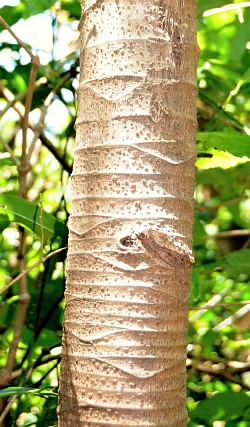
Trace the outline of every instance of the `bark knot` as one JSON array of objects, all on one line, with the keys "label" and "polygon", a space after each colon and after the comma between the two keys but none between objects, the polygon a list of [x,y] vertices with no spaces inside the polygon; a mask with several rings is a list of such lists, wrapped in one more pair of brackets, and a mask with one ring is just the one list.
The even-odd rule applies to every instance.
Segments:
[{"label": "bark knot", "polygon": [[140,240],[143,247],[157,259],[165,264],[169,265],[173,267],[177,267],[186,266],[192,264],[194,261],[191,251],[185,244],[179,246],[175,243],[174,238],[168,238],[168,236],[156,230],[150,229],[144,232],[137,234],[138,239]]}]

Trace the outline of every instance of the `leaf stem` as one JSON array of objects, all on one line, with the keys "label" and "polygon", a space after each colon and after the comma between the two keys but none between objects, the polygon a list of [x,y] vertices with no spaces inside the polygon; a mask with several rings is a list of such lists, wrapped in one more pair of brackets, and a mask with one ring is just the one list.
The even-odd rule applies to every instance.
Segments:
[{"label": "leaf stem", "polygon": [[25,275],[26,275],[36,267],[42,263],[43,263],[48,259],[60,252],[67,249],[67,247],[63,247],[58,249],[39,259],[38,261],[28,268],[26,268],[17,276],[2,289],[0,290],[0,294],[4,293],[4,292],[17,282],[22,277]]}]

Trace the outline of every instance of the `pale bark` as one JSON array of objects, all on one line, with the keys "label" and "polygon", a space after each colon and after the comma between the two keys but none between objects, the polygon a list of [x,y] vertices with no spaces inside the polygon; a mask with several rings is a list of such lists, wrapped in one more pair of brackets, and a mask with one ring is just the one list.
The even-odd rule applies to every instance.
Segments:
[{"label": "pale bark", "polygon": [[185,373],[188,303],[192,262],[192,242],[196,109],[196,71],[198,51],[196,41],[196,2],[192,0],[111,0],[103,1],[85,0],[82,5],[83,14],[80,27],[82,48],[76,147],[72,181],[72,205],[67,274],[66,299],[59,404],[59,427],[130,426],[185,427],[187,420],[185,405]]}]

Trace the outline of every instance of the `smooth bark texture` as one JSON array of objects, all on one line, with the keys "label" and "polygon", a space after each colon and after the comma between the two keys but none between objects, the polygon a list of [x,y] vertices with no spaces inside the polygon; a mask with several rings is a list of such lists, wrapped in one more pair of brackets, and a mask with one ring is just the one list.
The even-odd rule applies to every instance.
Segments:
[{"label": "smooth bark texture", "polygon": [[69,225],[70,231],[59,407],[59,427],[130,426],[185,427],[187,420],[186,410],[185,371],[188,319],[188,303],[192,262],[192,239],[196,114],[196,71],[198,51],[196,40],[196,2],[192,0],[106,0],[87,0],[82,2],[82,19],[80,25],[82,50],[76,149],[72,180],[72,212]]}]

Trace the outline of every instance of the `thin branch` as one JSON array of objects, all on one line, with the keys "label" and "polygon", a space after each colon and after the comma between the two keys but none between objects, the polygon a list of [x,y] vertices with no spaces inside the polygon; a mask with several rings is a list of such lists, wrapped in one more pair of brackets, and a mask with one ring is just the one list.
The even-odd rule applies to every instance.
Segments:
[{"label": "thin branch", "polygon": [[[17,348],[21,337],[23,326],[25,322],[26,314],[29,303],[31,298],[28,292],[28,288],[27,283],[26,276],[20,277],[20,286],[19,303],[17,311],[16,319],[15,320],[13,338],[10,345],[8,354],[8,358],[6,366],[7,375],[6,380],[8,379],[8,376],[11,376],[15,363]],[[21,240],[20,247],[24,252],[26,248],[25,242],[21,242],[25,240],[25,235],[20,231]],[[20,260],[20,270],[25,264],[25,257]]]},{"label": "thin branch", "polygon": [[[22,124],[23,134],[22,143],[21,162],[18,168],[19,174],[19,196],[26,199],[27,193],[27,175],[31,168],[29,160],[27,156],[27,141],[28,119],[29,113],[31,108],[34,91],[34,87],[38,70],[40,66],[39,58],[32,55],[31,60],[31,69],[29,79],[27,95],[25,105],[25,110]],[[12,372],[15,364],[16,355],[24,324],[29,303],[31,298],[29,293],[27,281],[27,276],[24,275],[20,277],[19,303],[14,328],[13,339],[9,349],[6,369],[9,374]],[[20,269],[21,272],[25,270],[26,266],[26,235],[24,227],[19,227],[19,252],[18,256]]]},{"label": "thin branch", "polygon": [[[27,278],[27,273],[33,268],[43,262],[56,253],[61,251],[66,248],[61,248],[42,258],[30,268],[26,268],[26,261],[25,257],[26,251],[26,243],[25,228],[19,227],[19,251],[18,258],[21,272],[18,276],[2,289],[1,293],[18,281],[20,282],[19,301],[18,309],[15,321],[13,339],[10,346],[7,359],[6,367],[1,370],[0,375],[0,380],[1,386],[6,384],[10,380],[13,370],[15,362],[17,350],[26,316],[27,309],[30,301],[30,296],[28,291]],[[18,106],[22,114],[22,144],[21,161],[18,165],[19,177],[19,196],[25,198],[27,194],[27,175],[31,169],[30,160],[27,151],[27,133],[29,125],[29,114],[31,110],[32,103],[36,82],[37,73],[40,66],[40,61],[38,56],[33,54],[29,47],[24,43],[19,38],[13,31],[3,18],[0,15],[0,23],[15,39],[19,44],[29,55],[31,59],[31,67],[25,104],[25,108],[20,102]],[[33,139],[33,144],[31,144],[29,152],[32,153],[35,142],[43,130],[36,127]],[[14,95],[4,88],[3,92],[10,96],[12,102]],[[8,410],[15,396],[9,400],[7,406]],[[6,407],[1,416],[1,423],[6,414]],[[48,97],[48,104],[52,101],[53,97]],[[44,122],[45,113],[40,116]],[[8,148],[5,143],[7,151],[13,154]],[[48,108],[45,104],[45,110]],[[42,222],[42,213],[41,215],[41,224]],[[17,104],[16,101],[13,106]]]},{"label": "thin branch", "polygon": [[237,229],[235,230],[230,230],[222,232],[218,232],[218,233],[211,236],[207,236],[205,239],[217,238],[227,238],[241,236],[249,236],[250,234],[250,230],[244,229]]},{"label": "thin branch", "polygon": [[40,221],[41,238],[41,256],[43,256],[44,239],[43,226],[43,209],[42,196],[40,193],[40,212],[41,212],[39,217]]},{"label": "thin branch", "polygon": [[0,415],[0,424],[1,426],[10,409],[12,405],[16,399],[18,395],[14,395],[12,396],[11,396],[5,407]]},{"label": "thin branch", "polygon": [[199,365],[192,364],[192,367],[198,371],[206,373],[211,375],[231,382],[239,385],[243,388],[249,390],[250,390],[250,386],[246,384],[241,380],[238,379],[233,376],[233,374],[226,371],[222,369],[216,369],[210,368],[204,365],[198,364]]},{"label": "thin branch", "polygon": [[230,325],[235,322],[235,324],[237,320],[241,318],[245,315],[250,312],[250,303],[248,304],[247,304],[242,307],[230,316],[212,328],[212,330],[217,332],[222,329]]},{"label": "thin branch", "polygon": [[241,3],[232,4],[228,4],[219,8],[215,8],[207,10],[203,13],[204,18],[205,17],[220,13],[231,11],[235,11],[238,13],[241,8],[250,7],[250,2],[239,2]]},{"label": "thin branch", "polygon": [[[246,363],[241,366],[234,368],[234,374],[238,374],[238,375],[243,373],[248,372],[250,371],[250,363]],[[230,367],[230,364],[229,365]]]},{"label": "thin branch", "polygon": [[229,206],[236,203],[240,202],[246,198],[245,196],[239,196],[241,197],[234,198],[229,200],[223,201],[214,205],[200,205],[197,207],[195,207],[195,210],[198,211],[211,210],[215,210],[221,207],[228,206]]},{"label": "thin branch", "polygon": [[227,360],[223,358],[219,357],[209,357],[202,354],[193,354],[189,352],[188,355],[187,362],[187,366],[191,366],[189,365],[192,364],[192,361],[197,360],[205,362],[211,362],[212,365],[216,365],[217,366],[212,369],[216,369],[221,368],[219,369],[224,370],[229,369],[231,374],[234,375],[238,375],[249,371],[250,369],[250,362],[244,363],[245,362],[240,362],[236,360]]},{"label": "thin branch", "polygon": [[35,56],[27,45],[20,39],[19,38],[14,32],[8,24],[2,17],[0,14],[0,23],[13,37],[23,49],[27,52],[31,59],[35,61],[36,60],[36,56]]},{"label": "thin branch", "polygon": [[[27,90],[24,91],[14,96],[13,99],[8,101],[6,106],[0,111],[0,118],[11,108],[19,101],[21,101],[25,98],[27,94]],[[35,84],[34,91],[36,91],[42,86],[49,83],[46,77],[41,77],[40,79],[36,80]],[[1,89],[3,89],[3,87],[1,84]]]},{"label": "thin branch", "polygon": [[37,73],[40,66],[40,62],[38,56],[38,64],[32,64],[29,81],[27,95],[25,103],[25,113],[23,119],[23,136],[22,157],[21,164],[25,169],[27,163],[29,159],[27,157],[27,133],[29,122],[28,118],[30,110],[31,110],[32,101],[34,93],[34,89],[36,80]]},{"label": "thin branch", "polygon": [[68,164],[64,157],[60,156],[57,149],[47,137],[43,132],[40,137],[40,139],[43,145],[53,154],[56,159],[61,165],[64,170],[70,175],[72,172],[72,166]]},{"label": "thin branch", "polygon": [[[72,167],[66,161],[58,152],[51,142],[45,135],[43,132],[40,136],[40,139],[43,145],[53,154],[56,159],[61,165],[65,171],[71,174],[72,170]],[[0,92],[4,97],[7,101],[12,101],[16,98],[15,97],[11,91],[0,83]],[[20,118],[24,118],[24,112],[25,110],[23,104],[19,101],[18,101],[13,104],[13,107],[18,114],[19,114]],[[31,130],[32,130],[34,134],[36,131],[36,125],[32,123],[30,119],[29,120],[29,126]]]},{"label": "thin branch", "polygon": [[197,320],[208,308],[205,307],[207,307],[212,308],[220,302],[227,294],[231,289],[233,285],[234,284],[230,284],[225,287],[217,294],[212,297],[207,303],[205,306],[202,306],[196,309],[200,311],[198,311],[190,316],[189,320],[191,323]]},{"label": "thin branch", "polygon": [[28,151],[28,159],[30,160],[35,144],[37,140],[40,136],[44,127],[44,122],[48,107],[49,107],[53,100],[56,94],[63,86],[66,81],[71,77],[71,73],[67,72],[63,77],[53,89],[46,98],[43,105],[41,109],[41,115],[39,121],[36,125],[35,129],[34,130],[34,135]]},{"label": "thin branch", "polygon": [[29,120],[28,116],[31,109],[32,101],[34,93],[34,89],[37,73],[40,66],[40,62],[38,57],[36,57],[36,60],[32,63],[28,87],[27,95],[25,103],[25,107],[22,125],[23,134],[22,147],[21,164],[19,168],[20,176],[20,184],[19,182],[20,188],[19,195],[23,198],[26,194],[26,184],[27,174],[30,170],[31,166],[30,165],[29,159],[27,156],[27,132],[28,128]]},{"label": "thin branch", "polygon": [[209,305],[198,306],[194,307],[190,307],[189,310],[191,311],[195,310],[196,311],[201,310],[205,310],[212,309],[218,307],[222,307],[239,306],[244,306],[250,304],[250,300],[246,300],[244,301],[233,302],[225,303],[221,303]]},{"label": "thin branch", "polygon": [[242,127],[240,126],[236,126],[234,122],[233,124],[232,121],[230,118],[224,118],[222,117],[218,114],[211,108],[209,107],[205,107],[198,105],[197,108],[197,112],[202,114],[203,115],[205,114],[209,119],[214,118],[220,122],[225,124],[228,126],[234,127],[240,130],[242,130]]},{"label": "thin branch", "polygon": [[[188,354],[187,363],[187,367],[191,367],[201,372],[207,373],[212,375],[217,376],[232,382],[238,384],[242,387],[250,390],[250,387],[240,380],[239,380],[233,376],[239,375],[250,370],[250,363],[244,363],[236,361],[231,360],[227,360],[217,357],[218,358],[212,357],[207,357],[201,354],[197,355]],[[200,361],[209,362],[214,366],[207,366],[207,364],[201,364]]]},{"label": "thin branch", "polygon": [[[0,22],[26,51],[31,56],[31,68],[26,99],[23,119],[22,123],[23,131],[21,161],[18,166],[19,176],[19,196],[25,198],[27,191],[27,175],[30,170],[30,164],[27,158],[27,139],[28,117],[31,107],[38,68],[40,67],[40,62],[38,56],[33,55],[31,51],[18,37],[2,17],[0,15]],[[18,345],[21,336],[22,330],[25,320],[27,310],[30,300],[30,296],[28,292],[27,278],[26,275],[21,275],[20,280],[19,303],[14,327],[13,338],[9,349],[6,366],[1,373],[1,385],[5,384],[5,382],[8,382],[14,367]],[[25,231],[23,227],[19,227],[19,251],[18,256],[20,271],[24,271],[26,264],[25,256],[26,252],[26,242]]]},{"label": "thin branch", "polygon": [[[1,81],[0,84],[0,92],[5,99],[9,102],[16,101],[15,100],[15,98],[14,94],[6,87],[1,84]],[[23,104],[19,101],[17,101],[15,102],[14,102],[13,107],[18,114],[19,114],[20,118],[23,118],[25,113],[25,109]]]},{"label": "thin branch", "polygon": [[8,143],[0,136],[0,141],[6,151],[7,152],[9,153],[12,159],[18,168],[20,166],[20,162],[16,157],[13,152]]},{"label": "thin branch", "polygon": [[25,269],[14,279],[5,286],[4,287],[4,288],[0,290],[0,294],[4,293],[7,289],[8,289],[25,275],[26,275],[33,269],[42,263],[43,263],[48,259],[60,252],[67,249],[67,247],[62,247],[64,248],[60,248],[50,253],[44,257],[43,257],[40,259],[30,267]]},{"label": "thin branch", "polygon": [[[229,125],[233,127],[243,133],[250,134],[250,129],[247,127],[243,125],[234,117],[228,112],[223,109],[221,105],[220,105],[207,95],[204,91],[200,90],[199,93],[199,98],[201,99],[202,103],[204,98],[205,102],[212,106],[211,109],[210,117],[215,117],[217,120],[227,124],[229,127]],[[203,107],[198,106],[198,111],[205,111]],[[206,110],[207,112],[208,114],[208,110]]]},{"label": "thin branch", "polygon": [[40,66],[40,61],[38,56],[33,54],[29,47],[19,38],[3,18],[0,15],[0,22],[3,26],[15,39],[18,43],[29,55],[31,59],[31,69],[28,86],[23,117],[22,127],[23,129],[23,135],[22,148],[21,163],[19,166],[20,177],[19,178],[19,193],[21,197],[24,197],[26,193],[26,178],[30,168],[27,157],[27,140],[28,118],[31,107],[34,91],[37,73]]},{"label": "thin branch", "polygon": [[[29,268],[25,268],[19,275],[4,287],[0,292],[0,294],[4,292],[8,289],[15,283],[20,280],[20,294],[19,299],[20,303],[18,307],[18,311],[14,328],[14,336],[9,350],[7,363],[6,367],[0,370],[0,386],[3,386],[9,382],[12,376],[16,353],[17,348],[25,318],[28,305],[30,300],[30,296],[27,291],[27,273],[40,264],[44,262],[56,254],[68,248],[64,247],[56,250],[43,257]],[[25,249],[25,245],[20,241],[20,249]],[[22,257],[20,261],[25,260]],[[19,265],[24,265],[24,261],[23,263]],[[25,281],[22,280],[25,278]]]}]

